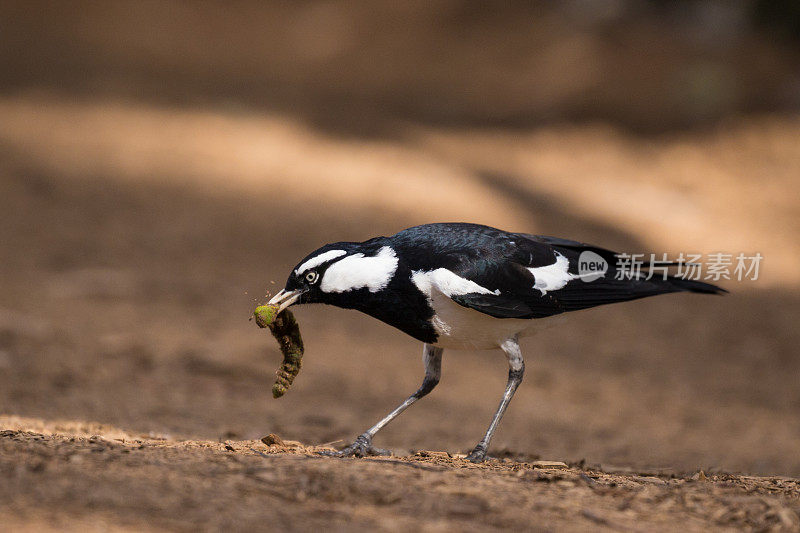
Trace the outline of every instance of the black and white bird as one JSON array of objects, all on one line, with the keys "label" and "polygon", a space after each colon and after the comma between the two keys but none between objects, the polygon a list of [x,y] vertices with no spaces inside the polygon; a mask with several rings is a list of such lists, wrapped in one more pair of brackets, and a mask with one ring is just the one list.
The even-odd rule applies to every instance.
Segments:
[{"label": "black and white bird", "polygon": [[[499,406],[484,436],[467,457],[472,462],[483,462],[492,437],[524,374],[524,363],[519,344],[519,338],[535,333],[551,316],[606,304],[681,291],[716,294],[726,291],[710,284],[673,277],[635,275],[617,276],[617,254],[595,246],[559,238],[508,232],[486,226],[464,223],[438,223],[412,227],[389,237],[378,237],[362,242],[341,242],[325,245],[307,256],[292,271],[284,288],[269,301],[283,309],[294,304],[322,303],[358,310],[397,328],[423,343],[424,379],[419,389],[385,417],[358,437],[353,443],[334,455],[345,456],[384,455],[389,453],[372,446],[374,435],[413,403],[430,392],[439,383],[443,349],[501,349],[508,359],[509,371],[507,385]],[[606,264],[606,272],[582,277],[579,258],[586,253]]]}]

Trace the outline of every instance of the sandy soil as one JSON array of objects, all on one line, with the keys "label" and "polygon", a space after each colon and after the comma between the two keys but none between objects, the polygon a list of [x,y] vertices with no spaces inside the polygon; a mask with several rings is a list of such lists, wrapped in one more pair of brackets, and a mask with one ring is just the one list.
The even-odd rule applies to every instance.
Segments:
[{"label": "sandy soil", "polygon": [[[647,3],[605,21],[593,20],[584,3],[519,3],[488,18],[458,2],[319,3],[239,2],[86,2],[78,8],[44,1],[0,5],[0,322],[0,524],[11,530],[428,529],[800,530],[800,352],[800,270],[800,161],[796,47],[771,35],[697,23],[685,9],[670,19],[661,3]],[[508,369],[500,352],[444,352],[442,384],[378,435],[375,445],[392,449],[397,458],[342,460],[314,456],[315,446],[346,444],[416,389],[421,378],[420,344],[369,317],[329,307],[297,308],[306,347],[303,370],[285,397],[273,400],[270,389],[281,358],[274,340],[248,320],[257,303],[280,288],[296,261],[325,242],[364,239],[421,223],[449,220],[480,222],[512,230],[563,236],[629,252],[761,252],[765,257],[759,282],[722,281],[728,296],[672,295],[578,313],[523,344],[527,374],[494,440],[489,463],[475,467],[458,458],[481,438],[503,390]],[[272,432],[297,445],[269,448],[259,440]],[[569,468],[537,468],[536,460],[563,461]]]},{"label": "sandy soil", "polygon": [[[487,180],[474,170],[478,144],[496,142],[477,132],[459,137],[437,130],[402,142],[338,140],[279,117],[180,111],[128,104],[77,105],[47,98],[0,101],[3,116],[0,209],[3,250],[0,321],[0,411],[4,430],[0,514],[23,528],[183,528],[272,523],[310,527],[333,521],[343,528],[351,521],[366,527],[579,527],[704,526],[795,527],[797,488],[781,476],[800,476],[800,409],[796,272],[766,267],[762,283],[727,283],[731,296],[675,295],[584,312],[524,343],[528,372],[492,446],[494,455],[515,460],[474,468],[457,461],[413,457],[396,462],[332,460],[295,453],[271,454],[257,440],[269,432],[310,444],[349,441],[415,389],[421,377],[418,343],[359,313],[321,307],[297,309],[307,348],[303,371],[285,398],[273,400],[269,391],[280,357],[273,340],[248,320],[254,305],[280,286],[290,266],[321,243],[389,233],[416,223],[447,219],[474,220],[509,228],[568,236],[622,249],[650,251],[663,244],[652,225],[617,222],[577,201],[569,204],[518,172]],[[380,434],[376,442],[403,457],[415,449],[466,452],[482,434],[505,384],[506,364],[496,352],[445,352],[442,385]],[[792,225],[777,226],[769,239],[713,225],[685,238],[703,251],[743,241],[783,264],[779,242],[796,242]],[[790,119],[750,148],[788,176],[796,154],[781,148],[797,126]],[[734,147],[740,131],[764,131],[759,120],[693,142],[699,172],[713,161],[719,143]],[[563,154],[587,144],[634,147],[637,143],[588,127],[564,141]],[[740,213],[737,228],[760,227],[766,203],[746,212],[732,201],[714,203]],[[591,466],[550,473],[525,466],[535,457]],[[636,150],[622,150],[613,164],[633,176],[643,165]],[[791,194],[774,195],[774,214],[789,217],[798,210]],[[689,198],[704,199],[708,191],[675,187]],[[681,140],[648,141],[665,152]],[[711,481],[689,480],[702,469]],[[779,478],[738,477],[728,471]],[[514,178],[529,190],[508,188]],[[620,465],[633,473],[615,477]],[[258,146],[272,152],[259,160]],[[219,145],[237,149],[235,158]]]},{"label": "sandy soil", "polygon": [[[0,496],[11,503],[10,523],[20,530],[55,529],[55,524],[86,530],[131,530],[288,529],[453,530],[475,531],[508,529],[581,531],[591,529],[638,531],[661,530],[707,531],[710,527],[758,530],[795,530],[800,528],[800,483],[795,478],[631,470],[623,471],[518,458],[492,459],[478,466],[445,452],[421,450],[410,456],[336,460],[315,455],[322,447],[287,441],[268,446],[258,440],[188,441],[132,435],[107,425],[62,422],[54,424],[4,417],[0,425],[13,428],[0,431],[0,472],[6,481],[0,487]],[[68,522],[56,511],[64,505],[72,509]],[[71,494],[83,495],[78,506]]]}]

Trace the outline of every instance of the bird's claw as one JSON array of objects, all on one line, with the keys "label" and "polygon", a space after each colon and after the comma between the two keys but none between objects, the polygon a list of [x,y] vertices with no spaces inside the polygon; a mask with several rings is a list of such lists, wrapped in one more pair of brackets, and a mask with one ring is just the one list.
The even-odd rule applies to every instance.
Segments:
[{"label": "bird's claw", "polygon": [[372,437],[366,434],[362,434],[356,438],[355,442],[341,450],[337,451],[323,450],[316,453],[321,455],[337,457],[356,457],[360,458],[368,456],[388,456],[393,455],[391,451],[374,447],[372,444]]},{"label": "bird's claw", "polygon": [[473,463],[480,463],[484,461],[486,456],[487,450],[488,449],[484,446],[479,443],[465,459]]}]

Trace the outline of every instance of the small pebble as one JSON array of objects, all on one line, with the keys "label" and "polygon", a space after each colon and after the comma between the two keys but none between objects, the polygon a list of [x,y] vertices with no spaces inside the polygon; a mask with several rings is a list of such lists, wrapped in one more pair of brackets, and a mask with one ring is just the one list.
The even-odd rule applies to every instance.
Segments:
[{"label": "small pebble", "polygon": [[261,439],[264,444],[268,446],[275,445],[279,445],[283,446],[284,442],[281,437],[275,434],[271,433]]},{"label": "small pebble", "polygon": [[415,453],[416,456],[425,457],[433,457],[450,458],[450,453],[443,451],[436,451],[420,450]]},{"label": "small pebble", "polygon": [[569,467],[566,463],[558,461],[545,461],[539,460],[541,461],[535,461],[530,464],[535,468],[540,468],[561,469],[565,469]]}]

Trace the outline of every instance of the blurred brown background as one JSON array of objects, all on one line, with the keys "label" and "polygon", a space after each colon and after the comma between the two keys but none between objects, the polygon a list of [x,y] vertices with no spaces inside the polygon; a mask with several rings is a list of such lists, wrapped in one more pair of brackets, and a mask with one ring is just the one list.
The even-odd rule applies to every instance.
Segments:
[{"label": "blurred brown background", "polygon": [[[422,376],[419,343],[366,316],[333,308],[298,308],[306,343],[305,367],[292,390],[278,401],[269,392],[280,357],[272,339],[247,320],[256,304],[281,287],[292,265],[326,241],[363,239],[431,221],[474,221],[513,230],[558,235],[631,252],[761,252],[765,257],[759,282],[722,282],[732,293],[724,298],[675,295],[588,311],[524,343],[529,372],[496,437],[494,450],[591,463],[800,475],[800,335],[797,330],[800,278],[800,8],[792,1],[698,1],[575,0],[563,2],[258,2],[252,1],[2,2],[0,18],[0,414],[52,421],[99,421],[130,431],[196,439],[257,438],[270,432],[311,443],[352,439],[416,388]],[[380,434],[376,443],[404,453],[410,448],[468,450],[484,431],[505,384],[506,364],[499,352],[445,352],[442,385]]]}]

